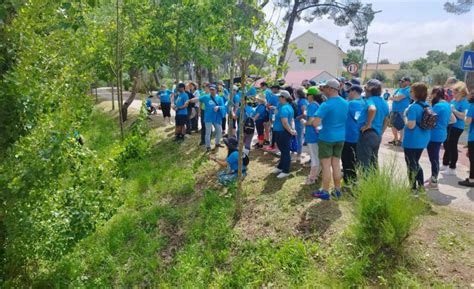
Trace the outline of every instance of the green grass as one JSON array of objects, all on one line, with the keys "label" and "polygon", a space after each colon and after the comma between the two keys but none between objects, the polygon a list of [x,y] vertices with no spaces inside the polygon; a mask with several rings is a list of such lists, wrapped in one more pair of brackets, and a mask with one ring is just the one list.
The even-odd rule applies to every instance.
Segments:
[{"label": "green grass", "polygon": [[[347,197],[339,202],[318,202],[308,197],[310,189],[297,186],[307,173],[299,170],[293,178],[281,183],[265,176],[270,160],[262,159],[253,163],[245,184],[244,219],[235,224],[233,218],[234,213],[233,192],[216,185],[215,168],[198,146],[197,136],[178,146],[170,141],[172,133],[170,127],[157,129],[157,140],[145,158],[128,163],[123,179],[124,204],[112,218],[88,237],[76,245],[73,251],[65,256],[52,267],[40,274],[32,287],[149,287],[172,288],[345,288],[353,286],[369,286],[423,288],[429,286],[435,287],[450,284],[430,275],[420,276],[417,270],[423,265],[416,252],[409,255],[405,250],[406,238],[416,222],[414,218],[419,214],[419,206],[412,200],[406,187],[392,178],[388,170],[360,181],[364,190],[356,192],[356,198]],[[110,131],[101,136],[103,128],[115,125],[110,118],[97,112],[93,127],[83,133],[90,147],[106,155],[110,148],[116,145],[119,135]],[[449,247],[452,238],[440,236],[438,242]]]}]

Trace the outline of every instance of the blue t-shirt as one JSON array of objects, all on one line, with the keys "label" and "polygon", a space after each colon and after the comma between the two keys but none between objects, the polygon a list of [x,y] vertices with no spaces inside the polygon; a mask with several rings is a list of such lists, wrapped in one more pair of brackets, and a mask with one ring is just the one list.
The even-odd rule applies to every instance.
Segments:
[{"label": "blue t-shirt", "polygon": [[247,90],[246,95],[247,96],[248,96],[252,97],[256,95],[257,93],[257,91],[255,87],[253,86],[252,86]]},{"label": "blue t-shirt", "polygon": [[233,105],[237,107],[240,105],[241,97],[241,96],[240,92],[237,92],[233,97]]},{"label": "blue t-shirt", "polygon": [[384,100],[388,100],[389,96],[390,98],[390,93],[386,92],[383,94],[383,96]]},{"label": "blue t-shirt", "polygon": [[[175,99],[175,105],[178,107],[180,107],[184,105],[189,98],[187,93],[185,92],[181,92]],[[179,115],[187,115],[188,113],[188,112],[187,108],[184,108],[177,110],[176,114]]]},{"label": "blue t-shirt", "polygon": [[[467,99],[465,98],[464,98],[460,101],[453,100],[452,99],[451,104],[453,104],[456,110],[463,113],[467,111],[469,109],[470,105]],[[463,118],[459,118],[456,116],[457,121],[453,125],[453,127],[458,128],[464,130],[465,126],[465,122]]]},{"label": "blue t-shirt", "polygon": [[345,125],[348,115],[348,108],[349,104],[343,98],[339,96],[329,97],[327,101],[321,104],[315,116],[320,118],[321,120],[322,127],[319,132],[319,140],[330,143],[341,142],[345,141]]},{"label": "blue t-shirt", "polygon": [[442,142],[446,141],[447,137],[447,129],[451,115],[451,109],[450,104],[444,101],[441,101],[433,106],[432,110],[438,115],[438,119],[437,124],[435,128],[431,130],[431,136],[430,140],[434,142]]},{"label": "blue t-shirt", "polygon": [[292,107],[289,103],[286,103],[278,108],[278,111],[275,116],[275,121],[273,126],[273,130],[276,131],[284,131],[285,129],[282,123],[281,118],[287,118],[290,128],[294,117],[294,111]]},{"label": "blue t-shirt", "polygon": [[[471,121],[471,124],[469,125],[468,136],[468,141],[474,141],[474,128],[473,126],[474,122]],[[469,107],[468,111],[466,115],[466,117],[470,117],[473,121],[474,119],[474,105],[472,102]]]},{"label": "blue t-shirt", "polygon": [[364,106],[359,119],[358,118],[359,129],[366,125],[368,117],[368,111],[369,107],[373,105],[376,109],[376,113],[372,122],[371,128],[375,130],[378,135],[381,136],[384,122],[385,118],[389,115],[389,109],[388,104],[384,101],[382,97],[378,96],[371,96],[364,100]]},{"label": "blue t-shirt", "polygon": [[[303,112],[302,108],[305,106],[306,107],[307,107],[309,103],[307,99],[303,98],[297,100],[297,116],[301,116]],[[298,119],[295,123],[296,128],[300,129],[303,128],[300,121]]]},{"label": "blue t-shirt", "polygon": [[[270,94],[266,95],[267,104],[269,104],[271,106],[278,107],[279,103],[279,97],[276,95],[270,92]],[[271,119],[274,113],[274,109],[270,109],[269,112],[270,119]]]},{"label": "blue t-shirt", "polygon": [[152,106],[152,97],[151,99],[150,97],[146,99],[146,106],[147,108],[151,108]]},{"label": "blue t-shirt", "polygon": [[267,112],[266,113],[266,108],[264,104],[260,104],[256,107],[255,111],[255,115],[259,114],[258,115],[258,119],[256,119],[257,124],[258,123],[260,123],[264,122],[264,119]]},{"label": "blue t-shirt", "polygon": [[[238,171],[238,158],[239,156],[238,151],[234,151],[228,156],[226,160],[231,171],[236,172]],[[244,165],[242,169],[243,171],[245,170],[245,166]]]},{"label": "blue t-shirt", "polygon": [[[222,111],[225,109],[224,104],[223,98],[217,95],[214,98],[214,102],[212,99],[210,95],[208,94],[204,94],[199,97],[199,101],[204,104],[205,104],[204,117],[204,122],[208,123],[212,123],[221,124],[222,122]],[[219,107],[219,111],[215,112],[214,109],[217,105]]]},{"label": "blue t-shirt", "polygon": [[354,99],[349,101],[348,116],[346,122],[346,129],[345,142],[353,143],[357,143],[359,138],[360,132],[359,126],[358,123],[358,119],[360,118],[361,112],[363,108],[363,104],[362,100],[358,99]]},{"label": "blue t-shirt", "polygon": [[[317,143],[318,141],[318,134],[316,131],[315,127],[312,125],[308,126],[306,126],[305,133],[305,142],[311,144]],[[307,107],[307,120],[312,117],[312,118],[316,117],[316,113],[320,105],[316,102],[311,102]]]},{"label": "blue t-shirt", "polygon": [[[249,104],[245,105],[244,116],[244,121],[246,121],[247,117],[251,117],[255,116],[255,111]],[[239,120],[240,114],[240,108],[238,108],[236,112],[237,120]]]},{"label": "blue t-shirt", "polygon": [[393,101],[392,106],[392,111],[397,112],[403,113],[405,110],[410,104],[411,99],[410,92],[410,86],[408,86],[404,88],[399,88],[394,92],[394,96],[401,95],[405,96],[402,100],[398,101]]},{"label": "blue t-shirt", "polygon": [[157,96],[159,96],[161,104],[162,103],[171,103],[171,96],[172,92],[169,90],[160,90],[159,92],[158,90]]},{"label": "blue t-shirt", "polygon": [[416,121],[416,125],[413,129],[409,129],[405,124],[405,129],[403,143],[403,148],[412,149],[424,149],[427,147],[431,137],[431,130],[427,130],[421,129],[419,125],[422,119],[424,109],[420,104],[414,103],[409,106],[407,113],[407,121]]}]

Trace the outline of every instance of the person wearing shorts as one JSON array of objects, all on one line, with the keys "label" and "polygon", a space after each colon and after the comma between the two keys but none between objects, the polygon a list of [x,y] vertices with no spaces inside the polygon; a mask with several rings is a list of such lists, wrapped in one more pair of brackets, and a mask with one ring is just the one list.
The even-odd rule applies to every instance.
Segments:
[{"label": "person wearing shorts", "polygon": [[401,146],[403,140],[403,136],[405,124],[403,118],[403,114],[410,104],[411,99],[410,92],[410,85],[411,81],[409,77],[405,76],[399,80],[399,84],[400,88],[396,89],[394,93],[392,105],[392,110],[390,116],[390,120],[392,128],[394,139],[388,143],[397,146]]},{"label": "person wearing shorts", "polygon": [[157,95],[160,100],[160,107],[162,111],[164,119],[166,124],[171,124],[171,97],[172,93],[171,91],[167,89],[165,85],[161,85],[161,87],[160,91],[158,91]]},{"label": "person wearing shorts", "polygon": [[342,151],[344,145],[346,130],[346,122],[348,115],[348,102],[343,99],[339,94],[339,90],[340,86],[339,81],[335,79],[331,79],[322,86],[322,91],[328,98],[319,108],[316,113],[313,125],[319,132],[318,140],[319,156],[322,168],[322,187],[317,191],[313,193],[314,197],[326,200],[330,199],[329,189],[332,175],[334,183],[334,196],[338,199],[341,195],[341,168],[340,164]]}]

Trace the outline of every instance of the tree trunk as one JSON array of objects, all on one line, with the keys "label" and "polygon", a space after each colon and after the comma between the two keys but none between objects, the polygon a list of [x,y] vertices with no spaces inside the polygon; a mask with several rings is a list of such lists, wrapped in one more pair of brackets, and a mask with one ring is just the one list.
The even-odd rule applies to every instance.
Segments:
[{"label": "tree trunk", "polygon": [[114,85],[112,81],[111,86],[111,90],[112,106],[112,110],[115,110],[115,106],[114,95]]},{"label": "tree trunk", "polygon": [[232,36],[231,41],[231,58],[229,68],[230,68],[229,77],[230,75],[229,84],[229,88],[231,92],[230,94],[230,98],[228,102],[228,109],[229,113],[228,122],[228,126],[229,130],[233,133],[232,124],[233,120],[231,116],[235,115],[234,114],[233,111],[234,101],[233,103],[233,98],[235,93],[233,87],[233,82],[235,74],[234,56],[235,54],[235,40],[234,36]]},{"label": "tree trunk", "polygon": [[128,108],[132,103],[135,98],[136,94],[138,90],[138,85],[140,77],[140,70],[136,68],[135,67],[132,71],[132,76],[133,82],[131,92],[129,96],[125,102],[123,103],[122,110],[122,120],[125,121],[128,119]]},{"label": "tree trunk", "polygon": [[212,82],[210,83],[214,82],[214,78],[212,68],[208,68],[207,70],[208,74],[208,78],[209,82]]},{"label": "tree trunk", "polygon": [[242,173],[243,163],[244,134],[244,130],[243,128],[244,124],[245,104],[245,96],[247,88],[246,84],[246,77],[248,65],[247,61],[241,59],[241,79],[242,95],[240,101],[240,110],[239,121],[238,128],[239,126],[238,145],[238,153],[239,157],[238,162],[238,171],[237,188],[235,196],[235,212],[234,219],[239,220],[241,216],[242,212],[242,187],[243,177]]},{"label": "tree trunk", "polygon": [[155,69],[154,67],[153,72],[152,74],[155,81],[157,87],[159,88],[160,84],[160,78],[159,76],[156,67]]},{"label": "tree trunk", "polygon": [[277,72],[275,76],[277,80],[279,78],[283,75],[283,70],[285,63],[286,55],[288,51],[289,44],[291,36],[293,31],[294,23],[298,14],[297,10],[298,12],[300,2],[297,0],[295,0],[288,22],[288,24],[284,40],[278,61]]},{"label": "tree trunk", "polygon": [[202,88],[202,68],[200,64],[196,64],[196,80],[200,88],[201,86]]},{"label": "tree trunk", "polygon": [[98,92],[97,83],[95,86],[95,102],[98,103]]}]

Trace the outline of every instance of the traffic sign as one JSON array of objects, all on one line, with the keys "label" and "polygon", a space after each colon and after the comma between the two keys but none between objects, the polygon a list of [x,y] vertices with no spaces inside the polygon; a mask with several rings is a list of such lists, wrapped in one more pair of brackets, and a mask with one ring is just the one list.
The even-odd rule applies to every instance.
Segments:
[{"label": "traffic sign", "polygon": [[461,69],[464,71],[474,71],[474,51],[464,51],[463,56],[461,59]]},{"label": "traffic sign", "polygon": [[356,63],[350,63],[347,67],[347,71],[352,74],[357,74],[357,73],[359,69],[359,65]]}]

